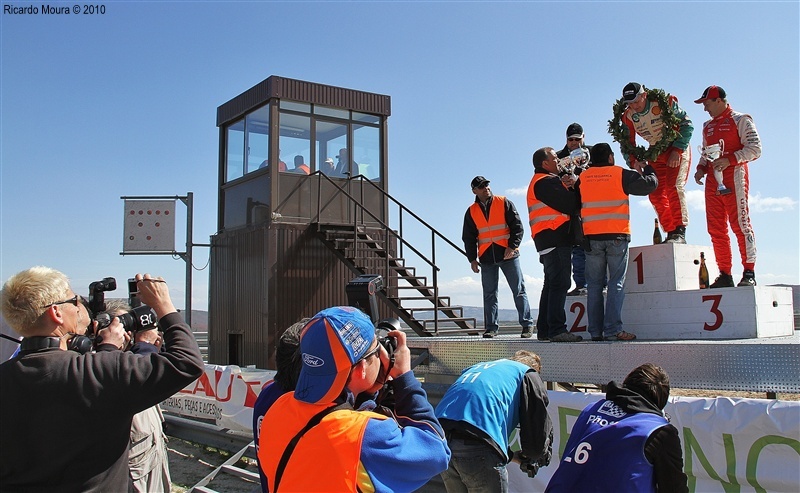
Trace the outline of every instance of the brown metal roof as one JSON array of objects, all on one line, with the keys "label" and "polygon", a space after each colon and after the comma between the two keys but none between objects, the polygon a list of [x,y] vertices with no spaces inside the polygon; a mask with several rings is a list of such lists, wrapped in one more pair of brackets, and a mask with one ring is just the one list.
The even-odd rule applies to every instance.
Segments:
[{"label": "brown metal roof", "polygon": [[271,76],[218,107],[217,112],[217,127],[222,126],[274,98],[284,99],[309,103],[318,104],[388,117],[391,113],[391,100],[390,96],[332,86],[276,76]]}]

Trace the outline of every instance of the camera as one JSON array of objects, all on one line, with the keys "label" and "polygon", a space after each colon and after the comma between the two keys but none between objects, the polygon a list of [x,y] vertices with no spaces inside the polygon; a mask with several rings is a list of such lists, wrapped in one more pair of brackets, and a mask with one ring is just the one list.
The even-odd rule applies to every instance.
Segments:
[{"label": "camera", "polygon": [[[150,307],[141,303],[137,296],[136,279],[128,279],[129,296],[128,300],[133,309],[117,316],[126,331],[138,332],[157,328],[157,315]],[[116,279],[112,277],[107,277],[89,284],[89,297],[87,307],[90,312],[90,317],[98,322],[96,331],[109,327],[114,317],[106,313],[105,292],[116,290],[117,286]]]},{"label": "camera", "polygon": [[389,318],[380,321],[376,325],[376,335],[378,342],[386,351],[393,362],[394,357],[394,353],[397,348],[397,339],[388,335],[388,332],[396,330],[401,330],[401,328],[399,320],[395,318]]},{"label": "camera", "polygon": [[[141,305],[125,313],[116,316],[120,321],[125,331],[131,331],[135,332],[149,330],[157,328],[157,319],[156,315],[152,309],[145,305]],[[100,313],[94,318],[98,323],[97,329],[98,331],[109,326],[114,318],[107,313]]]},{"label": "camera", "polygon": [[89,284],[89,294],[87,308],[90,312],[90,315],[97,314],[105,310],[105,297],[104,293],[107,291],[113,291],[117,289],[116,279],[112,277],[107,277],[97,281],[95,281]]},{"label": "camera", "polygon": [[382,276],[373,274],[363,274],[352,280],[346,286],[346,291],[349,305],[360,309],[369,316],[376,328],[376,336],[379,342],[386,350],[390,357],[390,361],[394,363],[394,353],[397,347],[397,341],[394,337],[388,336],[388,332],[395,330],[401,330],[400,321],[394,318],[390,318],[378,321],[378,313],[376,293],[384,287]]}]

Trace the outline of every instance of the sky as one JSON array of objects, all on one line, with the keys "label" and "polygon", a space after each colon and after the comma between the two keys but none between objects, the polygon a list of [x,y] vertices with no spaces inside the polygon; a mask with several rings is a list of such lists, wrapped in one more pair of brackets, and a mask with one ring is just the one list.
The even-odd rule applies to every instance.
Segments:
[{"label": "sky", "polygon": [[[65,271],[76,291],[84,295],[90,282],[109,276],[117,277],[119,298],[127,295],[125,280],[140,271],[166,277],[177,307],[185,306],[186,263],[170,256],[122,256],[123,196],[194,196],[193,243],[206,244],[216,231],[218,148],[217,107],[272,75],[390,95],[393,108],[389,121],[389,192],[458,245],[463,216],[474,197],[468,185],[474,175],[486,175],[495,194],[508,196],[525,215],[525,193],[532,174],[531,154],[541,146],[564,147],[566,126],[575,121],[583,124],[587,143],[611,142],[606,126],[625,83],[633,81],[674,94],[694,123],[692,174],[698,159],[702,123],[709,118],[694,101],[708,84],[723,86],[734,109],[753,115],[763,143],[763,156],[750,165],[750,209],[758,250],[756,273],[759,284],[800,284],[798,124],[800,2],[391,2],[115,1],[95,4],[96,14],[42,14],[43,5],[73,7],[73,2],[5,2],[0,29],[0,280],[37,264]],[[441,291],[459,305],[482,306],[480,276],[472,273],[465,258],[450,254],[439,259]],[[687,242],[710,247],[702,190],[690,177],[687,185],[690,221]],[[645,197],[631,199],[632,246],[651,244],[655,213]],[[527,228],[521,259],[531,306],[537,306],[544,275]],[[193,248],[193,309],[208,308],[209,248]],[[186,210],[179,202],[176,215],[178,251],[184,250]],[[510,292],[501,279],[500,307],[513,309]],[[742,275],[738,252],[734,252],[734,279]],[[20,7],[38,7],[39,14],[15,14]]]}]

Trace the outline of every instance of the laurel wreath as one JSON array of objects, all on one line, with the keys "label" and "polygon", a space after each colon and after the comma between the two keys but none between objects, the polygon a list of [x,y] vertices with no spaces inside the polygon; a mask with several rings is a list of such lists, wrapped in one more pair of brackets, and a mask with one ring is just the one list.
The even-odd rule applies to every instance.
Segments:
[{"label": "laurel wreath", "polygon": [[678,130],[681,120],[674,113],[673,106],[669,101],[670,95],[661,89],[645,89],[648,101],[657,103],[662,112],[661,116],[664,123],[661,139],[655,144],[646,149],[642,146],[636,146],[630,143],[630,133],[628,127],[621,122],[622,116],[626,110],[627,106],[622,98],[618,99],[613,106],[613,119],[608,121],[608,130],[612,137],[620,146],[622,153],[630,156],[639,161],[655,161],[658,156],[668,149],[679,136]]}]

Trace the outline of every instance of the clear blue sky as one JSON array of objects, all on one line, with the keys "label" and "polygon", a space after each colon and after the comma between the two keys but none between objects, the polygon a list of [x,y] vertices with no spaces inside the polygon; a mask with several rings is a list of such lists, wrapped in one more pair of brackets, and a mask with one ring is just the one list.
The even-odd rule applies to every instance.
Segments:
[{"label": "clear blue sky", "polygon": [[[574,120],[583,124],[588,144],[611,140],[605,128],[623,86],[631,80],[675,94],[695,124],[693,168],[706,112],[692,102],[711,83],[725,87],[733,108],[753,115],[763,141],[763,157],[751,165],[751,213],[758,246],[757,278],[760,284],[799,283],[798,59],[799,2],[201,2],[105,2],[105,15],[2,15],[0,82],[0,208],[0,278],[4,281],[15,272],[41,263],[67,272],[77,292],[84,293],[89,282],[111,275],[121,281],[144,270],[168,278],[177,305],[183,307],[185,266],[181,260],[154,256],[122,256],[123,196],[195,194],[194,242],[206,244],[216,228],[218,130],[215,125],[216,107],[273,74],[392,96],[389,136],[390,192],[458,244],[463,214],[473,199],[468,183],[475,174],[487,175],[495,193],[507,195],[524,211],[524,192],[532,174],[531,153],[541,146],[563,147],[565,127]],[[458,304],[481,306],[479,275],[472,274],[465,258],[442,261],[443,290]],[[687,241],[708,246],[701,188],[690,179],[687,186],[691,205]],[[543,274],[527,232],[521,258],[533,306],[537,304]],[[633,200],[633,246],[651,242],[653,213],[647,200]],[[194,309],[207,308],[208,268],[194,273]],[[196,268],[207,266],[208,248],[195,248]],[[501,308],[513,308],[507,288],[501,288]],[[741,266],[734,260],[734,278],[741,276]],[[6,2],[17,7],[43,3]]]}]

